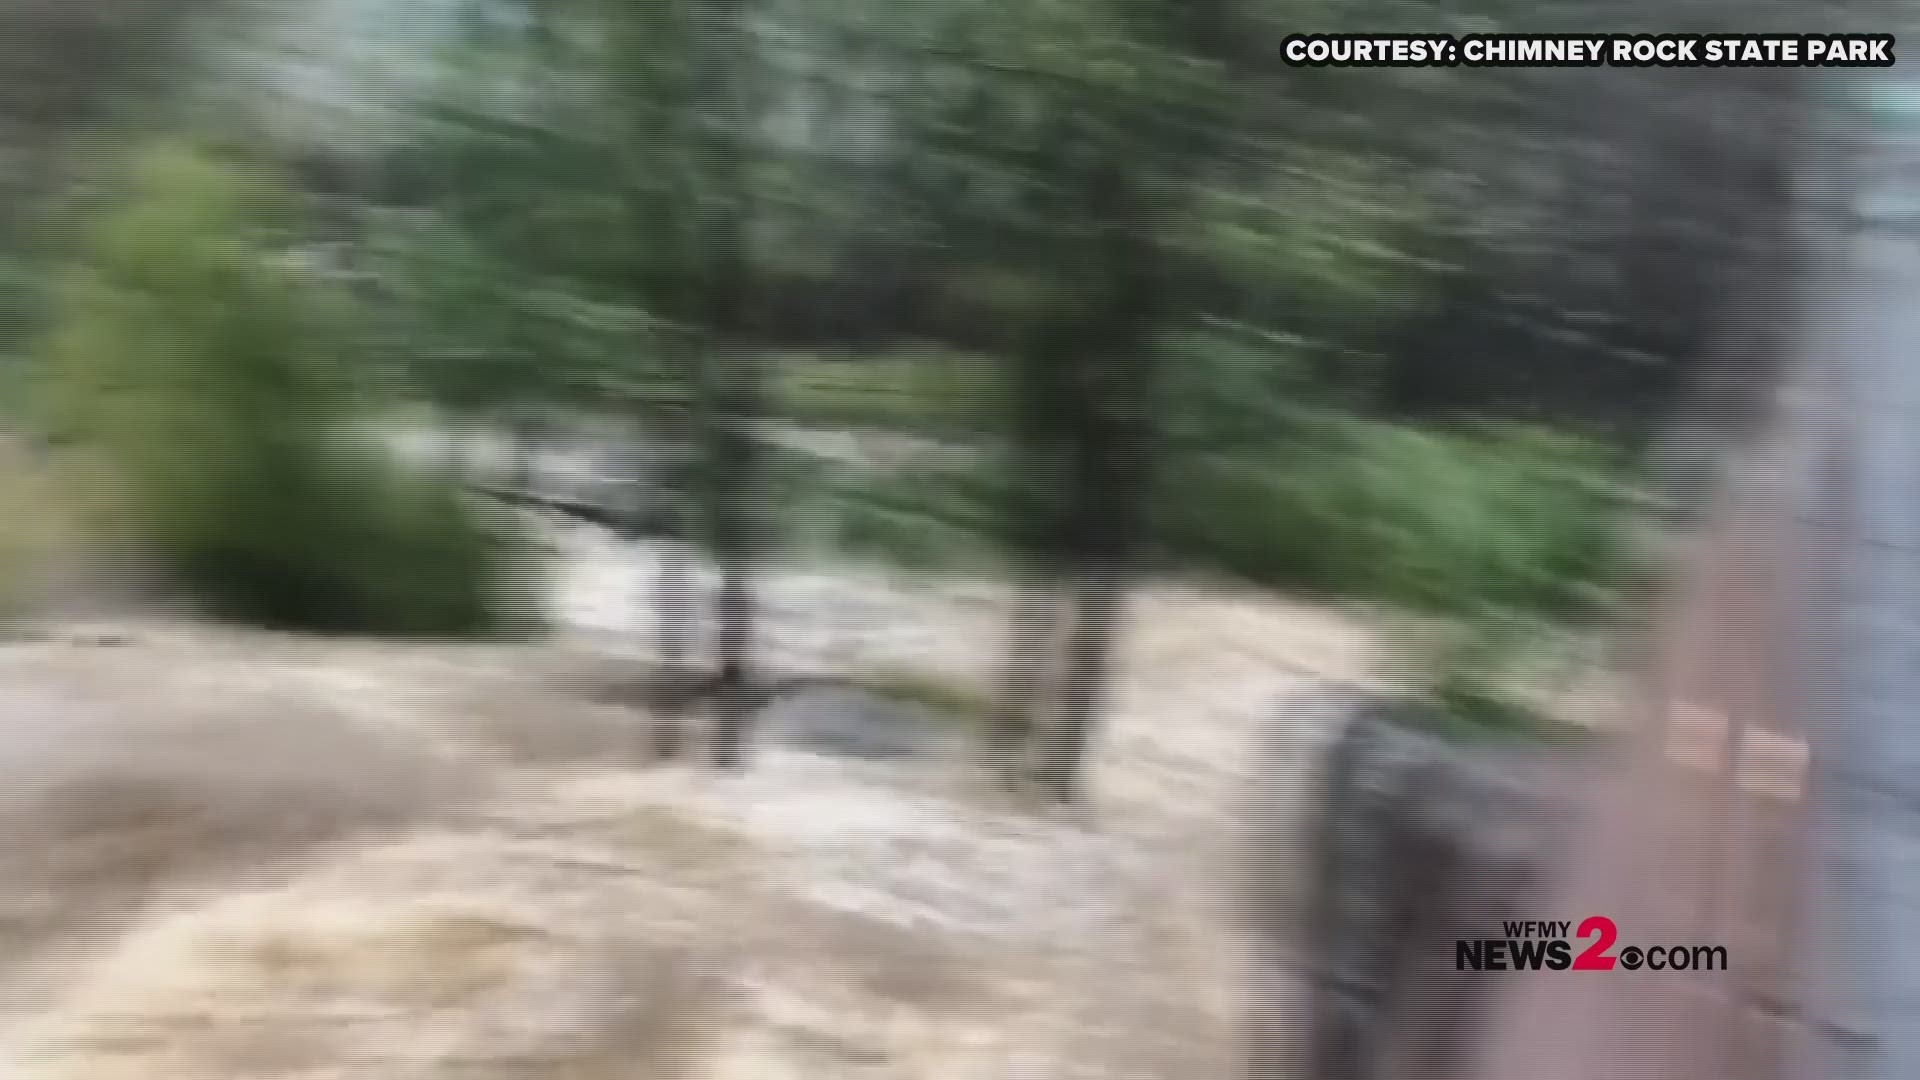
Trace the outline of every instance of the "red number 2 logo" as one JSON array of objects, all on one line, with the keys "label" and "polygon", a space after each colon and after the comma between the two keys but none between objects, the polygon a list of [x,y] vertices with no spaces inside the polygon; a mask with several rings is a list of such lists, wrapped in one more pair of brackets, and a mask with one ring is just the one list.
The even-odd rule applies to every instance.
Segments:
[{"label": "red number 2 logo", "polygon": [[1597,939],[1573,961],[1572,970],[1585,970],[1606,971],[1615,969],[1616,958],[1605,953],[1611,949],[1618,939],[1617,925],[1611,919],[1601,916],[1591,916],[1584,920],[1579,927],[1575,938],[1584,939],[1591,935]]}]

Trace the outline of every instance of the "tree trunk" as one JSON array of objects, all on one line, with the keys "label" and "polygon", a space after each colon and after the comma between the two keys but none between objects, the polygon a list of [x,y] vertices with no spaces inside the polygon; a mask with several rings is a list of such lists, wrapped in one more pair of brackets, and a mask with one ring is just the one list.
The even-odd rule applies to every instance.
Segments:
[{"label": "tree trunk", "polygon": [[1054,675],[1058,672],[1059,640],[1065,613],[1063,598],[1037,573],[1022,585],[1010,616],[1001,681],[985,739],[987,764],[1010,782],[1026,773],[1029,749],[1035,730],[1048,719]]},{"label": "tree trunk", "polygon": [[755,441],[747,426],[757,407],[757,367],[749,356],[737,354],[715,359],[723,382],[710,460],[711,467],[705,481],[712,541],[722,580],[716,606],[717,679],[713,763],[725,769],[741,765],[752,710],[752,654],[756,608],[752,566],[756,545],[751,510],[752,479],[758,466]]},{"label": "tree trunk", "polygon": [[692,661],[699,613],[690,555],[678,539],[670,539],[664,544],[654,583],[655,630],[659,659],[657,676],[665,692],[656,695],[651,734],[651,752],[657,760],[676,757],[684,747],[687,701],[680,689],[694,682],[695,665]]},{"label": "tree trunk", "polygon": [[1124,588],[1117,575],[1097,574],[1074,583],[1072,621],[1065,646],[1058,691],[1058,708],[1050,723],[1040,728],[1035,778],[1041,792],[1060,801],[1070,801],[1079,795],[1086,746],[1105,702],[1116,638],[1123,612]]},{"label": "tree trunk", "polygon": [[1015,603],[1009,615],[998,695],[983,745],[989,763],[1011,787],[1032,780],[1036,735],[1050,724],[1058,702],[1062,636],[1066,631],[1072,602],[1059,585],[1065,561],[1062,557],[1072,477],[1060,465],[1071,457],[1072,432],[1062,431],[1061,416],[1070,411],[1074,398],[1070,373],[1078,338],[1070,316],[1054,314],[1023,328],[1021,344],[1008,358],[1014,410],[1006,501],[1001,507],[1003,537],[1023,566]]},{"label": "tree trunk", "polygon": [[710,0],[705,12],[710,21],[712,67],[704,93],[727,116],[728,126],[707,143],[712,191],[720,196],[704,226],[709,271],[703,303],[703,381],[709,469],[703,478],[713,545],[722,579],[717,606],[718,681],[713,757],[716,766],[733,769],[742,764],[749,721],[753,712],[751,663],[755,615],[752,560],[758,544],[751,509],[758,459],[756,436],[749,426],[760,415],[761,393],[759,365],[751,351],[732,344],[749,320],[752,285],[745,226],[750,209],[746,135],[757,112],[750,62],[752,53],[739,0]]},{"label": "tree trunk", "polygon": [[725,567],[717,605],[719,665],[713,754],[715,764],[723,768],[737,768],[742,764],[749,725],[754,711],[751,664],[754,617],[754,594],[750,571],[737,559],[733,564]]},{"label": "tree trunk", "polygon": [[[691,733],[688,713],[704,668],[702,632],[706,612],[694,567],[699,556],[698,501],[701,420],[667,403],[654,402],[645,410],[638,432],[621,432],[618,456],[626,490],[631,493],[625,512],[632,522],[657,521],[662,540],[652,595],[658,664],[655,674],[659,693],[653,695],[652,751],[660,760],[683,754]],[[697,341],[683,338],[675,341],[669,357],[687,378],[697,378],[702,362]]]},{"label": "tree trunk", "polygon": [[1096,220],[1111,222],[1101,261],[1113,269],[1099,302],[1086,310],[1073,360],[1083,373],[1081,398],[1064,419],[1073,426],[1073,484],[1059,544],[1074,565],[1073,616],[1059,679],[1059,713],[1042,735],[1036,770],[1040,790],[1059,800],[1077,797],[1084,752],[1105,701],[1115,639],[1122,619],[1127,576],[1142,521],[1152,453],[1151,395],[1155,357],[1150,336],[1157,330],[1165,297],[1161,282],[1165,257],[1151,239],[1154,223],[1130,161],[1113,160],[1095,178],[1089,193]]}]

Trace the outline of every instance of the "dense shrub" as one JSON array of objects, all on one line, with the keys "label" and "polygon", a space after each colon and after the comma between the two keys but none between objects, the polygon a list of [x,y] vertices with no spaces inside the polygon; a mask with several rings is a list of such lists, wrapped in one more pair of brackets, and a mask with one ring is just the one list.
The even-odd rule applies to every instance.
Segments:
[{"label": "dense shrub", "polygon": [[836,540],[848,553],[877,558],[920,569],[953,569],[980,566],[991,561],[1000,532],[996,515],[1003,500],[999,474],[987,467],[945,467],[908,470],[845,482],[835,492]]},{"label": "dense shrub", "polygon": [[[1541,428],[1508,425],[1440,430],[1365,416],[1366,358],[1330,354],[1312,343],[1221,320],[1167,339],[1157,414],[1162,453],[1151,546],[1167,570],[1206,570],[1270,586],[1388,602],[1425,611],[1471,616],[1487,608],[1565,614],[1590,604],[1616,579],[1624,477],[1615,453],[1587,440]],[[1059,487],[1029,459],[998,468],[988,453],[974,463],[855,478],[837,486],[835,512],[840,543],[856,552],[925,567],[974,564],[1011,536],[1000,516],[1012,478],[1037,491]],[[960,357],[930,353],[835,361],[788,358],[777,366],[789,415],[827,426],[872,427],[952,439],[989,450],[1001,444],[991,422],[1000,388],[979,365]]]},{"label": "dense shrub", "polygon": [[776,411],[793,421],[814,426],[908,431],[958,437],[978,435],[999,426],[1000,373],[989,358],[923,348],[858,358],[829,358],[790,355],[777,358],[774,365]]},{"label": "dense shrub", "polygon": [[1580,607],[1612,578],[1620,513],[1616,472],[1601,452],[1578,440],[1520,428],[1442,434],[1384,422],[1348,421],[1333,425],[1327,435],[1292,447],[1244,452],[1185,455],[1169,463],[1157,502],[1160,543],[1168,556],[1259,582],[1388,601],[1426,610],[1462,613],[1489,606],[1541,611],[1567,611]]},{"label": "dense shrub", "polygon": [[384,448],[346,436],[358,405],[349,368],[327,345],[336,340],[317,286],[280,257],[271,188],[189,149],[167,145],[141,158],[125,205],[102,217],[82,265],[62,284],[41,371],[47,420],[61,440],[111,469],[127,526],[153,548],[184,588],[219,614],[264,623],[347,631],[455,634],[493,623],[510,598],[500,592],[515,545],[437,482],[403,475]]},{"label": "dense shrub", "polygon": [[0,622],[28,613],[40,575],[46,570],[57,538],[50,502],[53,493],[44,475],[17,440],[0,432]]},{"label": "dense shrub", "polygon": [[[1165,464],[1154,503],[1154,556],[1166,570],[1206,570],[1268,586],[1380,601],[1443,614],[1472,614],[1488,608],[1559,614],[1579,611],[1600,597],[1616,577],[1621,506],[1618,471],[1603,452],[1580,440],[1521,428],[1439,433],[1386,422],[1322,417],[1299,441],[1173,454]],[[1004,505],[1003,479],[983,461],[980,465],[909,471],[842,486],[838,506],[841,542],[854,551],[920,566],[948,566],[980,561],[1000,534],[995,508]]]}]

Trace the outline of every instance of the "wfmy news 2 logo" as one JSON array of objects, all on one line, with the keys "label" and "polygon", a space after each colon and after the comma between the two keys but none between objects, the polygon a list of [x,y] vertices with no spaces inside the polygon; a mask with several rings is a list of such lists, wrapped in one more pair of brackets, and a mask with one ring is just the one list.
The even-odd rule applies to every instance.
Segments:
[{"label": "wfmy news 2 logo", "polygon": [[[1569,921],[1503,921],[1504,938],[1461,939],[1456,942],[1456,970],[1464,972],[1548,971],[1639,971],[1727,971],[1728,951],[1722,945],[1628,945],[1615,951],[1620,935],[1614,919],[1593,915],[1580,922],[1576,933]],[[1577,952],[1575,943],[1586,943]]]}]

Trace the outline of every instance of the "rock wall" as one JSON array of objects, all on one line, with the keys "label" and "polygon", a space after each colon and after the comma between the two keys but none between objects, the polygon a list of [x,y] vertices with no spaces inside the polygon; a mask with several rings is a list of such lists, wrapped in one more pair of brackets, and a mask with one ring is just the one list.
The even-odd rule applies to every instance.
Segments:
[{"label": "rock wall", "polygon": [[[1324,753],[1306,817],[1303,903],[1291,910],[1273,901],[1278,892],[1265,877],[1288,872],[1271,844],[1255,848],[1250,858],[1255,901],[1250,907],[1256,952],[1245,1074],[1250,1080],[1308,1077],[1312,1080],[1437,1080],[1470,1074],[1478,1028],[1501,976],[1455,970],[1457,940],[1500,937],[1502,920],[1550,917],[1536,905],[1566,828],[1576,752],[1503,745],[1454,745],[1431,735],[1416,701],[1380,695],[1346,694],[1335,699],[1337,734]],[[1275,973],[1291,939],[1305,1000],[1286,1001],[1274,993]]]}]

